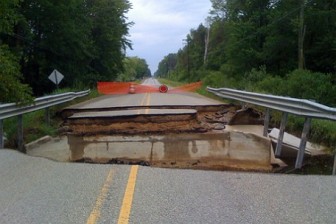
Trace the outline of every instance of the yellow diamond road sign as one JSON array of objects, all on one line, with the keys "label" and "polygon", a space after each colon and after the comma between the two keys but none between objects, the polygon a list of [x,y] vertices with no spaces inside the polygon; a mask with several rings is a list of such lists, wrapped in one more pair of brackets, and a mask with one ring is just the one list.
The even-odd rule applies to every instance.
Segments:
[{"label": "yellow diamond road sign", "polygon": [[50,80],[57,85],[61,82],[64,77],[60,72],[55,69],[49,76],[48,79],[49,77],[49,81]]}]

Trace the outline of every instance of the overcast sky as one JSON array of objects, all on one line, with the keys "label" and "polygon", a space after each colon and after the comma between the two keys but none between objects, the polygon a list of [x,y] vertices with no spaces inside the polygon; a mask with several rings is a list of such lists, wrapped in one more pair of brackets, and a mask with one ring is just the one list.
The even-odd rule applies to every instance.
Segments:
[{"label": "overcast sky", "polygon": [[130,29],[128,38],[133,42],[133,50],[127,50],[127,56],[137,56],[146,60],[153,75],[157,69],[158,63],[162,60],[164,56],[170,53],[176,53],[183,45],[183,41],[191,29],[196,29],[200,23],[204,23],[205,20],[211,7],[211,3],[210,0],[130,0],[132,7],[127,15],[128,18],[135,23]]}]

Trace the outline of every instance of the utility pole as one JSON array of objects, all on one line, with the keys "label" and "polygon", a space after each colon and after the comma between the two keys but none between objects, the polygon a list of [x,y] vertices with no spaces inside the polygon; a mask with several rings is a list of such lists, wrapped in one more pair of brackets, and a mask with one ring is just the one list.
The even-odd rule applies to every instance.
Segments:
[{"label": "utility pole", "polygon": [[205,45],[204,57],[203,59],[204,61],[203,62],[205,66],[207,62],[208,50],[209,42],[210,34],[211,20],[209,16],[206,20],[206,30]]},{"label": "utility pole", "polygon": [[299,20],[298,43],[298,67],[299,69],[303,69],[305,68],[304,51],[304,39],[306,30],[306,26],[304,24],[304,9],[306,0],[301,0],[301,4]]}]

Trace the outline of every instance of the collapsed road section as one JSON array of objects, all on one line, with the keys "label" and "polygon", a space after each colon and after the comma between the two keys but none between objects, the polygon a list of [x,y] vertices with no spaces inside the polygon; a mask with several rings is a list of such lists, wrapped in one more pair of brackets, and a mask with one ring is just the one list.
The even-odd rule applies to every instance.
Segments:
[{"label": "collapsed road section", "polygon": [[194,94],[151,94],[144,94],[113,96],[104,96],[97,100],[67,108],[63,111],[64,123],[64,130],[66,131],[70,153],[69,160],[74,161],[82,161],[96,163],[113,163],[140,164],[163,167],[205,169],[228,170],[238,170],[271,171],[271,141],[264,137],[253,134],[236,131],[225,130],[225,124],[262,124],[263,120],[261,114],[251,109],[242,109],[238,106],[230,104],[225,104]]}]

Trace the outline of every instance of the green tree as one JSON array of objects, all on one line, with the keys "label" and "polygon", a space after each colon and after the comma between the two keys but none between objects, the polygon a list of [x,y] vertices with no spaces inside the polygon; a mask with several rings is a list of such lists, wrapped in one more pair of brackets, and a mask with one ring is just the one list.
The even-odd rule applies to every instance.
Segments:
[{"label": "green tree", "polygon": [[220,68],[226,61],[226,51],[223,50],[228,40],[229,32],[227,31],[228,29],[228,23],[224,20],[216,20],[212,22],[210,30],[209,50],[207,64],[206,68],[212,70],[220,70]]},{"label": "green tree", "polygon": [[169,54],[163,58],[159,63],[157,71],[155,72],[155,76],[165,78],[171,78],[169,77],[171,73],[172,72],[176,69],[177,63],[177,54]]},{"label": "green tree", "polygon": [[310,70],[318,72],[331,73],[336,73],[336,38],[335,40],[336,32],[336,1],[324,0],[316,0],[312,1],[307,1],[305,12],[305,19],[306,33],[304,43],[305,56],[305,60],[306,68]]},{"label": "green tree", "polygon": [[18,12],[18,5],[19,1],[15,0],[3,0],[0,3],[1,12],[0,10],[0,77],[0,103],[9,102],[14,102],[23,104],[27,103],[31,103],[33,99],[31,95],[31,88],[27,85],[22,83],[22,76],[20,72],[20,67],[18,63],[17,58],[10,50],[8,46],[1,40],[8,39],[8,36],[13,34],[13,29],[20,17],[20,15]]},{"label": "green tree", "polygon": [[19,70],[19,65],[17,62],[16,58],[9,50],[7,46],[0,46],[0,104],[5,102],[9,103],[13,102],[21,104],[32,103],[33,99],[31,94],[32,94],[31,88],[26,84],[21,83],[22,76]]},{"label": "green tree", "polygon": [[124,53],[127,47],[131,48],[131,44],[127,37],[129,26],[133,24],[128,22],[125,16],[131,6],[128,0],[90,0],[88,4],[90,11],[90,18],[92,22],[92,28],[91,32],[94,49],[94,56],[90,64],[91,68],[98,73],[102,75],[103,79],[107,81],[117,78],[117,74],[123,71],[123,60],[125,56]]},{"label": "green tree", "polygon": [[293,70],[297,68],[298,42],[298,17],[300,6],[299,1],[279,1],[274,3],[270,9],[271,11],[269,14],[269,24],[266,28],[268,34],[265,39],[262,55],[262,59],[269,72],[275,74],[282,76]]},{"label": "green tree", "polygon": [[196,72],[203,67],[204,63],[205,42],[207,33],[207,28],[202,24],[200,24],[197,29],[191,29],[185,40],[185,45],[177,54],[176,66],[174,70],[178,73],[178,79],[185,81],[198,81],[201,77],[200,73]]},{"label": "green tree", "polygon": [[257,68],[264,64],[264,62],[261,57],[266,36],[265,27],[269,24],[268,16],[270,5],[270,0],[254,1],[237,1],[231,0],[227,1],[228,17],[228,23],[227,30],[229,34],[225,48],[227,60],[225,65],[230,68],[230,72],[234,75],[240,77],[247,71],[249,71],[253,68]]},{"label": "green tree", "polygon": [[[1,1],[0,6],[10,6],[6,13],[4,13],[5,20],[1,20],[0,25],[7,35],[0,34],[0,42],[9,46],[11,52],[17,55],[25,81],[32,87],[35,95],[41,95],[49,92],[55,87],[47,78],[53,69],[57,69],[66,76],[60,85],[67,86],[72,86],[78,83],[92,84],[99,80],[114,80],[123,70],[123,60],[126,48],[132,46],[127,39],[128,29],[131,24],[126,21],[125,15],[131,6],[128,0],[61,0],[57,1],[51,0],[36,0],[12,1]],[[12,28],[8,24],[13,24]]]},{"label": "green tree", "polygon": [[151,76],[151,72],[145,59],[143,59],[136,57],[126,57],[123,61],[124,72],[120,75],[119,74],[118,80],[121,81],[133,81],[137,79],[142,79],[146,77],[150,77]]},{"label": "green tree", "polygon": [[66,76],[62,84],[68,86],[73,84],[88,70],[88,66],[92,53],[92,46],[90,38],[90,22],[86,15],[88,13],[82,0],[62,0],[58,1],[42,0],[27,0],[22,3],[21,7],[25,20],[20,23],[17,28],[17,32],[21,33],[25,38],[22,44],[22,54],[21,65],[25,78],[33,88],[36,95],[40,95],[51,90],[55,86],[47,79],[53,69],[57,69]]}]

